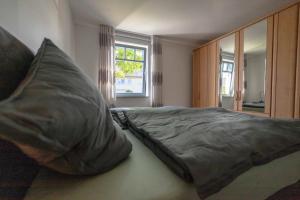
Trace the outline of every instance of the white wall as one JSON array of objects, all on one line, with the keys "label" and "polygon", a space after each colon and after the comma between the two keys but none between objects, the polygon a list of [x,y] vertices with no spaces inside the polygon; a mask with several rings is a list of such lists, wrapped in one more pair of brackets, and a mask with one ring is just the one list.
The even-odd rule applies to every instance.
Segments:
[{"label": "white wall", "polygon": [[0,0],[0,25],[14,35],[28,46],[34,53],[38,50],[44,37],[48,37],[74,59],[75,57],[74,27],[70,8],[68,0]]},{"label": "white wall", "polygon": [[90,25],[83,25],[76,23],[75,24],[75,48],[76,62],[91,79],[97,86],[98,75],[99,57],[99,42],[98,44],[99,33],[100,29],[96,26]]},{"label": "white wall", "polygon": [[[191,105],[192,99],[192,52],[195,47],[189,44],[177,42],[173,40],[162,39],[163,66],[163,104],[166,106],[181,106],[190,107]],[[125,107],[138,106],[150,106],[151,102],[150,98],[124,98],[120,99],[117,99],[117,106]]]},{"label": "white wall", "polygon": [[[76,55],[76,62],[92,80],[96,85],[98,80],[98,76],[99,54],[99,42],[98,44],[99,36],[99,28],[95,25],[81,23],[77,22],[75,25],[75,33],[76,51],[75,49]],[[117,98],[116,105],[118,107],[135,107],[133,106],[141,107],[145,107],[150,106],[150,97],[138,97],[134,98],[126,97],[121,98]],[[131,41],[126,41],[129,42]]]},{"label": "white wall", "polygon": [[[0,25],[10,32],[27,45],[33,52],[37,51],[44,37],[48,37],[74,59],[76,58],[77,64],[90,76],[93,81],[97,84],[98,55],[99,51],[98,39],[99,27],[92,25],[75,24],[75,28],[72,20],[72,16],[68,0],[0,0]],[[164,78],[163,85],[163,101],[164,105],[191,106],[191,79],[192,57],[192,47],[185,44],[163,39],[163,63],[164,67],[163,74]],[[117,106],[150,106],[150,98],[122,98],[117,101]]]},{"label": "white wall", "polygon": [[[173,40],[162,39],[163,57],[163,101],[164,105],[185,106],[191,106],[191,92],[192,88],[191,84],[192,78],[192,51],[195,46],[191,46],[191,44],[177,42]],[[98,74],[97,74],[99,50],[98,38],[99,36],[99,28],[94,25],[84,24],[79,22],[75,24],[76,57],[76,61],[79,66],[91,77],[95,84],[97,84],[97,80]],[[150,106],[151,102],[149,97],[138,97],[134,98],[124,97],[122,98],[118,98],[116,103],[117,107]]]},{"label": "white wall", "polygon": [[180,106],[184,106],[188,107],[191,106],[192,98],[192,52],[195,47],[184,43],[177,43],[173,41],[163,40],[162,46],[163,50],[163,101],[164,105]]},{"label": "white wall", "polygon": [[260,101],[263,96],[264,92],[265,84],[265,54],[263,53],[261,54],[256,54],[247,56],[247,66],[245,70],[245,78],[247,82],[247,88],[245,92],[245,95],[244,100],[247,102]]}]

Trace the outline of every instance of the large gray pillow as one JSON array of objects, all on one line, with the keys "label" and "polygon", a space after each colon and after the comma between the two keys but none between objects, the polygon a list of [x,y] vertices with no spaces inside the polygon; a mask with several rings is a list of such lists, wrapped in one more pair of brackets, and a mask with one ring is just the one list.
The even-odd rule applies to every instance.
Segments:
[{"label": "large gray pillow", "polygon": [[131,151],[131,144],[120,130],[115,128],[109,110],[97,88],[90,80],[79,68],[75,66],[68,56],[60,50],[49,40],[45,39],[34,60],[25,79],[11,96],[4,101],[0,102],[0,137],[8,140],[14,143],[25,153],[36,160],[41,164],[61,172],[69,174],[93,174],[103,172],[112,168],[126,158]]},{"label": "large gray pillow", "polygon": [[0,26],[0,101],[6,98],[16,89],[19,84],[24,78],[30,66],[30,65],[34,58],[34,56],[30,50],[26,46]]}]

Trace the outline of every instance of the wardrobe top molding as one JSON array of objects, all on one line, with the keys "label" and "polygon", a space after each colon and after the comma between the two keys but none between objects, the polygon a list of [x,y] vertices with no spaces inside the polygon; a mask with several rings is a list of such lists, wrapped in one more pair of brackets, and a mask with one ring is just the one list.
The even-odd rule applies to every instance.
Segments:
[{"label": "wardrobe top molding", "polygon": [[300,3],[300,0],[296,0],[296,2],[290,3],[284,6],[283,6],[276,10],[261,17],[254,20],[247,24],[233,30],[228,33],[222,35],[210,41],[206,42],[206,43],[201,45],[192,51],[197,51],[197,50],[210,44],[211,43],[215,42],[224,38],[230,35],[240,31],[250,26],[268,18],[284,10],[296,5]]}]

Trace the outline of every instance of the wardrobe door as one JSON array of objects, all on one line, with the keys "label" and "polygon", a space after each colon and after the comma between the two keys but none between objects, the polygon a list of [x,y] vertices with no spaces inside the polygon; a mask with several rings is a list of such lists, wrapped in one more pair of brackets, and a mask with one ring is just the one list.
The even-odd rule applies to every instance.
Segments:
[{"label": "wardrobe door", "polygon": [[265,95],[265,114],[268,114],[266,115],[271,116],[271,108],[272,86],[272,82],[273,62],[273,51],[274,31],[274,16],[269,16],[267,19],[267,40],[266,59],[266,76]]},{"label": "wardrobe door", "polygon": [[295,98],[296,74],[297,48],[298,26],[298,5],[295,5],[276,14],[274,20],[274,54],[273,70],[273,76],[272,109],[272,116],[280,118],[293,118],[295,110]]},{"label": "wardrobe door", "polygon": [[208,46],[207,46],[200,48],[200,77],[199,75],[200,81],[200,101],[199,103],[201,108],[207,107],[208,103],[208,97],[207,99],[208,91],[207,93],[208,83],[208,76],[207,78],[208,70],[208,66],[207,68],[208,62]]},{"label": "wardrobe door", "polygon": [[243,39],[243,34],[241,34],[241,31],[239,31],[235,33],[235,73],[236,75],[234,80],[235,88],[234,108],[235,111],[242,111],[242,102],[243,96],[242,98],[243,82],[243,77],[242,79],[243,73],[243,68],[242,66],[240,57],[243,46],[240,44]]},{"label": "wardrobe door", "polygon": [[294,117],[299,119],[300,117],[300,12],[299,10],[298,17],[298,39],[297,56],[297,63],[296,84],[295,101],[295,108]]},{"label": "wardrobe door", "polygon": [[193,52],[193,60],[192,77],[192,106],[195,107],[199,107],[200,105],[199,101],[200,99],[200,49],[198,49]]},{"label": "wardrobe door", "polygon": [[274,18],[270,17],[249,26],[240,31],[240,71],[239,77],[240,83],[240,89],[242,92],[242,100],[240,105],[239,103],[239,110],[245,112],[249,112],[258,113],[261,115],[270,116],[270,108],[271,84],[272,50],[273,36],[272,38],[273,28],[273,19]]},{"label": "wardrobe door", "polygon": [[237,50],[238,44],[238,34],[235,33],[225,37],[218,41],[218,45],[217,54],[218,54],[217,79],[218,84],[217,85],[218,97],[217,101],[219,106],[231,110],[237,110],[237,104],[238,92],[234,92],[238,90],[238,48]]},{"label": "wardrobe door", "polygon": [[217,106],[216,97],[216,82],[217,64],[217,42],[214,42],[208,45],[208,53],[207,78],[208,85],[207,90],[207,107],[215,107]]}]

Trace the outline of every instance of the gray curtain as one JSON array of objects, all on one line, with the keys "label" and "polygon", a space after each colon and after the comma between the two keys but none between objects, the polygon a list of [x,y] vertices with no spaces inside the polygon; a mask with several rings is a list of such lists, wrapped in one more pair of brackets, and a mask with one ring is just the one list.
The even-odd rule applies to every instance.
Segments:
[{"label": "gray curtain", "polygon": [[98,86],[107,104],[110,106],[114,105],[116,97],[115,93],[115,89],[114,70],[114,56],[115,34],[115,30],[113,27],[106,25],[100,25],[99,41],[100,49],[99,60],[98,81]]},{"label": "gray curtain", "polygon": [[152,107],[159,107],[163,106],[162,97],[162,88],[163,78],[162,71],[163,67],[162,62],[162,46],[160,38],[157,36],[153,36],[152,39]]}]

